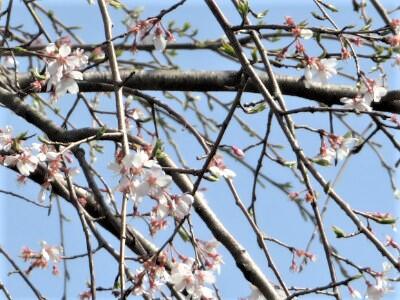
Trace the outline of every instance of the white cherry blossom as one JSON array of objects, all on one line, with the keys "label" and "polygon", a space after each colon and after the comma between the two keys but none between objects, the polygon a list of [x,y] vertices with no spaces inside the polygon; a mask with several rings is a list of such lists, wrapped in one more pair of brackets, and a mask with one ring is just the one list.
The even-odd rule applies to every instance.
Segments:
[{"label": "white cherry blossom", "polygon": [[209,170],[213,176],[218,177],[216,178],[224,177],[228,179],[231,179],[236,176],[235,172],[227,168],[225,164],[221,155],[217,154],[211,162],[210,165]]},{"label": "white cherry blossom", "polygon": [[191,206],[194,201],[193,196],[188,194],[184,194],[180,196],[176,195],[170,197],[166,195],[162,194],[158,199],[159,203],[155,210],[156,213],[159,218],[163,218],[168,215],[174,216],[179,220],[183,219],[189,213]]},{"label": "white cherry blossom", "polygon": [[41,248],[41,253],[43,257],[46,261],[50,261],[54,263],[58,263],[61,260],[62,256],[62,251],[63,253],[62,247],[54,246],[49,246],[46,241],[42,241],[41,244],[42,250]]},{"label": "white cherry blossom", "polygon": [[77,80],[83,80],[83,75],[81,72],[77,71],[71,71],[69,72],[64,74],[57,82],[55,86],[55,93],[57,98],[58,98],[64,95],[68,92],[71,94],[77,94],[79,91],[79,87],[76,81]]},{"label": "white cherry blossom", "polygon": [[317,157],[313,158],[313,161],[316,163],[324,166],[331,165],[336,156],[336,151],[333,149],[329,147],[328,147],[325,143],[321,146],[319,155]]},{"label": "white cherry blossom", "polygon": [[168,175],[167,176],[159,165],[153,165],[151,168],[145,171],[143,181],[139,185],[136,190],[136,196],[139,198],[143,197],[147,195],[151,196],[156,198],[160,196],[165,188],[172,182],[172,178]]},{"label": "white cherry blossom", "polygon": [[165,38],[165,34],[163,30],[159,27],[158,26],[155,30],[154,36],[153,39],[153,44],[156,50],[161,51],[162,51],[166,48],[167,44],[167,40]]},{"label": "white cherry blossom", "polygon": [[137,175],[142,173],[144,167],[151,167],[154,163],[154,161],[150,160],[148,154],[144,151],[140,150],[135,153],[131,153],[125,156],[122,160],[122,164],[127,170],[132,169],[133,169],[133,174]]},{"label": "white cherry blossom", "polygon": [[76,80],[83,80],[83,75],[78,69],[85,66],[88,62],[88,57],[84,54],[84,50],[80,49],[76,49],[73,53],[69,45],[64,43],[59,46],[53,43],[46,46],[46,54],[45,61],[47,64],[47,72],[49,76],[49,79],[47,83],[47,91],[54,91],[53,95],[56,99],[59,98],[68,92],[72,94],[75,94],[79,92],[79,88]]},{"label": "white cherry blossom", "polygon": [[392,286],[389,283],[386,278],[386,274],[391,270],[391,265],[386,262],[382,263],[383,271],[375,276],[376,283],[374,285],[369,282],[367,282],[367,287],[366,298],[369,300],[379,300],[383,298],[388,293],[392,292],[393,290]]},{"label": "white cherry blossom", "polygon": [[378,85],[375,80],[366,80],[366,82],[363,81],[360,88],[360,92],[363,96],[365,100],[369,105],[373,102],[379,102],[383,96],[384,97],[387,93],[387,89],[382,86]]},{"label": "white cherry blossom", "polygon": [[194,200],[193,196],[189,194],[183,194],[183,195],[179,197],[175,197],[173,200],[175,201],[175,205],[176,205],[174,212],[174,216],[178,219],[183,219],[187,214],[188,216],[192,203],[193,205]]},{"label": "white cherry blossom", "polygon": [[6,156],[4,163],[5,166],[15,166],[22,175],[27,176],[35,171],[39,162],[39,160],[36,156],[32,155],[30,151],[26,150],[22,151],[24,152],[18,154]]},{"label": "white cherry blossom", "polygon": [[344,106],[343,107],[347,109],[354,109],[358,111],[371,111],[372,109],[369,102],[363,97],[358,95],[357,97],[351,98],[344,97],[340,99],[340,102],[344,104]]},{"label": "white cherry blossom", "polygon": [[327,82],[332,76],[337,74],[336,66],[337,62],[336,58],[322,59],[312,57],[307,59],[307,66],[305,67],[305,71],[304,75],[306,80],[306,84],[312,81],[322,82],[320,83],[326,84]]},{"label": "white cherry blossom", "polygon": [[0,150],[8,151],[11,149],[13,142],[12,131],[12,127],[10,126],[6,126],[4,130],[1,130],[0,128]]},{"label": "white cherry blossom", "polygon": [[340,160],[344,159],[348,155],[350,151],[351,145],[355,144],[359,142],[359,139],[357,138],[352,137],[351,135],[347,136],[342,136],[330,135],[329,137],[329,141],[331,145],[332,149],[336,151],[337,158]]},{"label": "white cherry blossom", "polygon": [[192,261],[190,261],[186,263],[177,262],[173,264],[171,272],[171,276],[170,281],[178,291],[183,291],[185,288],[190,295],[194,290],[195,286],[195,278],[193,273],[192,272]]}]

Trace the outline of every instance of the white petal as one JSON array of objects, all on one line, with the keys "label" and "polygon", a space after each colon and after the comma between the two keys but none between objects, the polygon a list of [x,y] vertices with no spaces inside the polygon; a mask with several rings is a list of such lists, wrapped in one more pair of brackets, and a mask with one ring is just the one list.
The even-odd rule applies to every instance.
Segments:
[{"label": "white petal", "polygon": [[301,29],[300,34],[301,37],[307,40],[308,39],[312,38],[313,36],[313,32],[311,30],[307,29]]},{"label": "white petal", "polygon": [[153,42],[155,49],[159,51],[163,51],[166,47],[167,43],[166,40],[163,35],[156,35],[154,38]]},{"label": "white petal", "polygon": [[59,55],[62,57],[66,57],[71,53],[71,49],[68,45],[64,44],[62,44],[59,49]]}]

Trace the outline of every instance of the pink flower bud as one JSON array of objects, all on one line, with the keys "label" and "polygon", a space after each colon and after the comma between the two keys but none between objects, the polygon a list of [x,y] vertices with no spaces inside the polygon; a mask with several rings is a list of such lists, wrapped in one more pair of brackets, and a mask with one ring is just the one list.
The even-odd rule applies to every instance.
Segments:
[{"label": "pink flower bud", "polygon": [[243,159],[245,155],[245,154],[242,149],[239,148],[235,146],[233,146],[231,147],[232,153],[233,155],[240,159]]}]

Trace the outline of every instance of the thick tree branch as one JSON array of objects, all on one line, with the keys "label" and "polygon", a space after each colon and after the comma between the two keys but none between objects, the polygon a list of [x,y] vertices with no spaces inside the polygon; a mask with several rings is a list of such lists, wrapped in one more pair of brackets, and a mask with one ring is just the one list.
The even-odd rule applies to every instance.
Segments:
[{"label": "thick tree branch", "polygon": [[[136,89],[145,90],[194,91],[204,92],[207,91],[237,91],[240,84],[240,76],[239,72],[233,71],[192,71],[170,70],[161,70],[159,71],[136,71],[132,76],[131,72],[121,72],[121,76],[125,86]],[[342,105],[340,101],[341,97],[347,97],[351,98],[356,96],[357,92],[356,88],[348,85],[332,85],[334,84],[323,85],[316,83],[311,83],[309,88],[306,88],[304,82],[298,77],[276,75],[276,79],[284,95],[295,96],[319,102],[329,106],[334,105]],[[79,82],[80,92],[113,91],[108,84],[113,84],[110,72],[93,72],[84,74],[84,80]],[[400,113],[400,90],[391,90],[383,97],[379,103],[373,103],[373,110],[396,113]],[[266,74],[259,71],[258,75],[268,89],[272,90],[272,83]],[[31,80],[29,75],[20,75],[19,82],[22,88],[26,88]],[[250,80],[246,87],[246,92],[258,92],[256,85]],[[129,80],[124,80],[129,76]],[[104,83],[108,83],[105,87]]]}]

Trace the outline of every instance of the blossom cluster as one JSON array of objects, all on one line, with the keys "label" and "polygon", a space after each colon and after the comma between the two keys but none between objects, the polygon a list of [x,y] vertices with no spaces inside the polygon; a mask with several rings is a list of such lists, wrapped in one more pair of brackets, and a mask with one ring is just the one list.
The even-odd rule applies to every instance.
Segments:
[{"label": "blossom cluster", "polygon": [[7,126],[4,130],[0,129],[0,151],[4,151],[11,154],[5,154],[1,157],[0,161],[4,166],[15,167],[20,174],[18,181],[22,184],[31,173],[35,172],[39,164],[46,170],[46,179],[42,184],[40,193],[38,198],[39,202],[43,202],[47,192],[51,187],[51,182],[63,179],[65,171],[71,176],[76,175],[78,171],[77,169],[66,169],[61,162],[64,157],[66,162],[73,162],[68,152],[62,155],[58,152],[44,144],[34,143],[30,146],[24,146],[22,141],[26,138],[24,133],[16,137],[13,136],[11,127]]},{"label": "blossom cluster", "polygon": [[117,185],[116,190],[123,193],[128,196],[133,200],[136,211],[143,198],[147,196],[156,201],[156,205],[153,207],[151,215],[151,233],[153,234],[167,225],[166,217],[171,216],[178,220],[183,219],[189,212],[192,204],[194,200],[193,196],[189,194],[175,195],[168,193],[168,187],[172,181],[172,177],[166,174],[156,160],[150,159],[149,154],[143,150],[139,150],[135,153],[129,153],[123,157],[117,154],[116,162],[109,164],[109,168],[115,172],[121,175],[118,186]]},{"label": "blossom cluster", "polygon": [[[309,56],[300,38],[309,39],[314,35],[312,31],[296,24],[292,17],[285,17],[284,25],[291,27],[291,31],[295,39],[294,43],[296,48],[295,56],[302,57],[304,68],[304,83],[306,87],[310,87],[311,83],[316,83],[327,84],[329,79],[337,74],[337,65],[338,61],[335,57],[327,58],[322,58]],[[375,102],[379,102],[387,93],[386,88],[380,85],[374,80],[367,78],[363,75],[359,83],[358,92],[354,98],[343,97],[341,101],[346,109],[354,109],[358,111],[372,111],[371,105]],[[393,19],[391,26],[395,31],[396,35],[389,37],[388,42],[394,47],[400,46],[400,19]],[[284,59],[290,45],[283,48],[278,55],[278,59]],[[342,59],[347,59],[352,55],[344,46],[341,51],[342,53]],[[356,46],[361,46],[363,42],[361,38],[349,38]],[[394,64],[400,65],[400,56],[396,55]]]},{"label": "blossom cluster", "polygon": [[128,20],[127,24],[129,32],[134,35],[133,49],[135,50],[139,42],[144,45],[153,45],[155,49],[159,51],[163,51],[167,46],[167,42],[171,42],[175,40],[175,39],[172,33],[164,28],[159,18],[150,18],[148,19],[137,22],[134,20]]},{"label": "blossom cluster", "polygon": [[[135,295],[142,295],[153,296],[167,283],[172,284],[177,291],[187,293],[190,299],[215,299],[213,291],[209,286],[215,282],[215,271],[219,272],[220,266],[223,262],[216,249],[219,243],[214,240],[208,242],[196,240],[196,249],[198,253],[197,257],[198,261],[196,261],[192,258],[184,256],[178,254],[178,260],[173,259],[172,263],[168,264],[167,255],[163,252],[158,256],[145,261],[140,269],[135,272],[135,285],[131,288],[131,292]],[[170,272],[165,269],[169,264]]]},{"label": "blossom cluster", "polygon": [[386,95],[387,91],[384,87],[379,85],[376,81],[369,79],[364,79],[361,83],[358,94],[353,98],[349,98],[345,97],[340,100],[344,104],[344,108],[355,109],[359,111],[372,111],[371,105],[372,103],[381,101],[379,100]]},{"label": "blossom cluster", "polygon": [[79,87],[76,80],[83,80],[83,75],[79,70],[87,65],[88,61],[88,57],[84,53],[84,49],[75,49],[73,52],[67,40],[61,40],[56,43],[51,43],[45,48],[44,60],[46,64],[46,74],[49,78],[47,84],[47,90],[52,92],[53,99],[57,99],[67,93],[75,94],[79,92]]},{"label": "blossom cluster", "polygon": [[328,134],[328,145],[323,138],[322,140],[319,154],[317,157],[313,158],[313,162],[324,166],[331,165],[335,159],[342,160],[349,155],[351,145],[357,144],[359,141],[359,139],[351,136],[351,134],[347,134],[343,136],[333,135],[335,134]]},{"label": "blossom cluster", "polygon": [[300,249],[293,249],[292,252],[293,254],[291,263],[290,268],[290,270],[294,272],[298,272],[300,270],[295,258],[303,258],[303,263],[305,264],[309,262],[310,261],[315,262],[316,260],[316,256],[313,254]]},{"label": "blossom cluster", "polygon": [[46,241],[41,241],[41,250],[36,252],[31,249],[27,247],[23,247],[21,251],[21,256],[24,261],[30,262],[30,266],[24,273],[30,274],[34,268],[39,268],[43,269],[48,267],[50,262],[52,265],[52,275],[58,275],[59,273],[58,264],[61,260],[63,251],[62,247],[58,246],[52,246],[48,245]]}]

